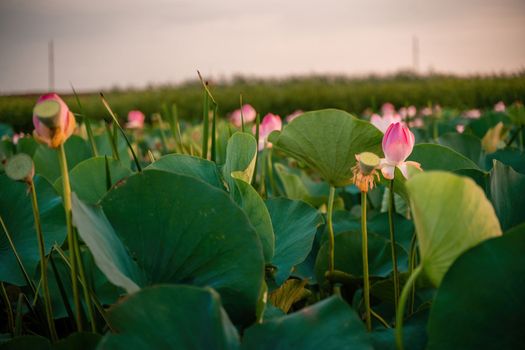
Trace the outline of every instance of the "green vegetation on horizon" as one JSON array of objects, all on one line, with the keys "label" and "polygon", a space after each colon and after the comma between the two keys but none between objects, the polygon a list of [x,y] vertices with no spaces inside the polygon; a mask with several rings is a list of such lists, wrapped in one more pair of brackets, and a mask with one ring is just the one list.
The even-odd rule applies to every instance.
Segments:
[{"label": "green vegetation on horizon", "polygon": [[[518,100],[523,101],[525,97],[525,72],[513,75],[475,77],[462,77],[441,75],[417,76],[408,73],[385,77],[370,77],[358,79],[319,76],[290,78],[276,80],[239,78],[229,83],[210,83],[214,96],[220,101],[219,112],[222,116],[239,107],[239,95],[242,94],[245,102],[253,105],[257,111],[263,115],[270,112],[285,116],[298,109],[307,111],[325,108],[338,108],[357,114],[370,107],[376,111],[384,102],[390,102],[398,107],[406,105],[425,106],[430,103],[452,108],[464,109],[471,108],[492,108],[496,102],[501,101],[508,105]],[[154,113],[161,112],[162,106],[176,103],[181,119],[195,121],[200,119],[202,92],[201,85],[196,81],[178,86],[162,87],[140,90],[115,90],[104,93],[114,110],[121,118],[125,118],[129,110],[138,109],[142,111],[149,117]],[[11,125],[17,130],[30,130],[32,111],[37,95],[18,96],[0,96],[0,121]],[[85,114],[91,118],[100,118],[107,115],[97,92],[80,94],[80,98]],[[79,112],[72,92],[63,96],[74,112]]]}]

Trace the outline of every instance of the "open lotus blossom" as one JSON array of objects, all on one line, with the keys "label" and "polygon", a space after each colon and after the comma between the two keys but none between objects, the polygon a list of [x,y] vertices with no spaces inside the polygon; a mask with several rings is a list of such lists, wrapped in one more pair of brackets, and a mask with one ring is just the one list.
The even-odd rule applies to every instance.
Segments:
[{"label": "open lotus blossom", "polygon": [[407,107],[403,107],[399,109],[399,114],[403,120],[407,118],[407,117],[412,118],[416,116],[417,112],[417,110],[415,106],[411,106]]},{"label": "open lotus blossom", "polygon": [[[256,110],[249,104],[245,104],[239,109],[237,109],[232,112],[230,116],[230,121],[233,125],[237,127],[241,127],[242,123],[242,119],[243,119],[244,119],[244,123],[248,123],[253,122],[256,118]],[[241,117],[241,111],[242,113],[242,118]]]},{"label": "open lotus blossom", "polygon": [[397,114],[386,114],[382,117],[377,114],[373,114],[371,117],[370,122],[377,128],[382,132],[385,133],[388,128],[392,123],[401,122],[401,117]]},{"label": "open lotus blossom", "polygon": [[285,118],[286,122],[289,123],[293,121],[296,118],[304,113],[302,110],[296,110]]},{"label": "open lotus blossom", "polygon": [[144,126],[145,116],[140,110],[132,110],[130,111],[129,111],[127,119],[126,128],[133,129],[143,129]]},{"label": "open lotus blossom", "polygon": [[[272,144],[266,140],[270,133],[275,130],[281,130],[282,126],[282,122],[280,116],[270,113],[268,113],[263,119],[260,125],[259,130],[259,134],[258,147],[259,151],[263,150],[266,147],[271,148]],[[254,135],[256,130],[256,129],[254,125],[253,130]]]},{"label": "open lotus blossom", "polygon": [[33,123],[35,128],[33,132],[34,138],[39,142],[47,145],[52,148],[57,148],[65,142],[72,134],[75,128],[76,124],[75,118],[64,101],[55,93],[50,93],[41,96],[37,101],[33,111]]},{"label": "open lotus blossom", "polygon": [[394,178],[395,167],[398,167],[405,178],[408,178],[408,171],[407,166],[413,166],[420,170],[421,168],[419,163],[411,161],[405,161],[412,152],[415,141],[414,134],[405,126],[399,122],[397,122],[390,125],[385,134],[382,141],[382,146],[385,157],[381,159],[381,170],[384,177],[390,180]]},{"label": "open lotus blossom", "polygon": [[506,107],[503,101],[500,101],[494,105],[494,111],[499,112],[505,112],[506,108]]}]

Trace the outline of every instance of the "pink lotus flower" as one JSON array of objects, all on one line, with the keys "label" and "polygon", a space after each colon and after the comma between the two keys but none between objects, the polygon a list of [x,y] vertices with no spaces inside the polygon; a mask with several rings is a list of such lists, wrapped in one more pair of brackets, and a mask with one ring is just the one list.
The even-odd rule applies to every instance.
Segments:
[{"label": "pink lotus flower", "polygon": [[414,120],[409,122],[409,127],[411,127],[422,128],[424,125],[423,119],[421,118],[415,118]]},{"label": "pink lotus flower", "polygon": [[480,118],[481,114],[480,110],[478,109],[473,109],[466,111],[464,115],[468,118],[471,119],[476,119]]},{"label": "pink lotus flower", "polygon": [[[282,122],[280,116],[272,114],[273,113],[268,113],[263,119],[260,125],[259,130],[259,134],[258,147],[259,151],[263,150],[266,147],[271,148],[272,144],[266,140],[271,132],[277,130],[281,130],[282,126]],[[254,125],[253,130],[254,135],[257,129]]]},{"label": "pink lotus flower", "polygon": [[385,178],[390,180],[394,178],[395,167],[398,167],[401,171],[404,177],[408,179],[408,171],[407,166],[413,166],[421,170],[419,163],[411,161],[405,161],[412,152],[415,141],[414,134],[410,131],[408,127],[404,126],[399,121],[390,125],[383,138],[382,145],[383,151],[385,155],[380,164],[382,173]]},{"label": "pink lotus flower", "polygon": [[15,133],[12,138],[12,141],[14,145],[17,145],[20,139],[25,137],[25,134],[22,132],[18,133]]},{"label": "pink lotus flower", "polygon": [[285,118],[286,122],[289,123],[293,121],[296,118],[304,113],[302,110],[296,110]]},{"label": "pink lotus flower", "polygon": [[505,112],[506,108],[506,107],[503,101],[500,101],[494,105],[494,111],[499,112]]},{"label": "pink lotus flower", "polygon": [[426,107],[421,110],[421,115],[425,116],[429,116],[433,113],[431,108],[430,107]]},{"label": "pink lotus flower", "polygon": [[[230,116],[230,121],[233,125],[237,127],[241,127],[242,123],[242,119],[243,119],[244,119],[244,123],[248,123],[253,122],[256,118],[256,110],[249,104],[245,104],[239,109],[237,109],[232,112]],[[242,118],[241,117],[241,110],[242,112]]]},{"label": "pink lotus flower", "polygon": [[385,115],[395,114],[396,111],[394,105],[391,103],[387,102],[382,105],[381,110],[382,114]]},{"label": "pink lotus flower", "polygon": [[371,117],[370,122],[377,128],[382,132],[385,133],[386,131],[392,123],[401,122],[401,117],[397,114],[386,114],[382,117],[377,114],[373,114]]},{"label": "pink lotus flower", "polygon": [[69,110],[65,102],[55,93],[50,93],[41,96],[37,101],[33,111],[33,123],[35,128],[33,132],[34,138],[39,142],[47,145],[52,148],[57,148],[65,142],[72,134],[75,128],[76,124],[74,116]]},{"label": "pink lotus flower", "polygon": [[133,129],[143,129],[144,126],[145,116],[140,110],[130,110],[128,114],[128,121],[126,124],[126,128]]},{"label": "pink lotus flower", "polygon": [[459,133],[463,133],[465,128],[465,125],[459,124],[457,125],[456,126],[456,131]]}]

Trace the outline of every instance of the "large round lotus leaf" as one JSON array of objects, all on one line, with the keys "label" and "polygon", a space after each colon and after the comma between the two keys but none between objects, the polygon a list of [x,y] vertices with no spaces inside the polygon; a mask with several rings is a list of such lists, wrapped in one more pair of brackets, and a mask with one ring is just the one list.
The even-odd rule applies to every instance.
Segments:
[{"label": "large round lotus leaf", "polygon": [[[362,233],[359,231],[345,232],[335,235],[335,252],[334,261],[335,269],[345,272],[355,277],[362,277],[363,273],[362,252]],[[368,244],[369,272],[370,276],[382,277],[386,277],[393,271],[390,241],[379,235],[368,231]],[[324,275],[328,268],[329,243],[325,242],[319,250],[316,261],[315,270],[317,279],[321,284],[325,279]],[[405,269],[408,259],[407,254],[402,247],[396,244],[398,259],[398,269]]]},{"label": "large round lotus leaf", "polygon": [[163,285],[150,287],[132,295],[123,302],[113,307],[108,314],[110,323],[117,332],[116,334],[108,333],[99,344],[99,349],[193,349],[197,350],[220,349],[228,350],[239,348],[239,337],[235,328],[231,323],[221,305],[219,295],[209,287],[205,289],[191,286],[175,285]]},{"label": "large round lotus leaf", "polygon": [[440,136],[438,140],[441,145],[448,147],[461,154],[471,160],[476,164],[479,164],[481,155],[481,140],[475,136],[467,134],[451,133],[447,133]]},{"label": "large round lotus leaf", "polygon": [[289,276],[294,266],[303,262],[311,251],[317,228],[322,222],[322,218],[316,209],[301,201],[295,201],[285,198],[276,198],[267,200],[266,205],[270,214],[275,234],[275,253],[271,263],[278,268],[275,276],[275,280],[278,285],[282,284]]},{"label": "large round lotus leaf", "polygon": [[127,250],[145,275],[147,284],[166,283],[180,283],[214,287],[220,294],[225,306],[235,322],[249,322],[253,320],[264,271],[264,261],[261,245],[253,227],[244,213],[226,193],[194,178],[156,170],[148,170],[129,177],[120,185],[112,189],[101,201],[104,212]]},{"label": "large round lotus leaf", "polygon": [[41,336],[26,335],[24,336],[16,337],[5,343],[0,344],[0,350],[25,350],[29,349],[42,350],[52,350],[53,348],[51,343],[48,339]]},{"label": "large round lotus leaf", "polygon": [[78,350],[92,350],[96,349],[101,338],[102,337],[98,334],[83,332],[77,332],[79,333],[74,333],[56,343],[53,348],[55,350],[69,350],[73,349]]},{"label": "large round lotus leaf", "polygon": [[525,225],[503,236],[483,242],[460,256],[445,275],[431,308],[428,326],[428,349],[521,349],[525,341],[522,324],[525,311]]},{"label": "large round lotus leaf", "polygon": [[[0,174],[0,214],[12,239],[28,275],[32,277],[40,260],[38,249],[38,244],[34,222],[31,195],[26,184],[14,181]],[[38,176],[34,179],[37,195],[46,253],[50,251],[54,243],[62,244],[66,236],[65,217],[61,199],[50,184],[43,178]],[[25,280],[10,246],[4,229],[0,225],[0,281],[22,286],[26,284]]]},{"label": "large round lotus leaf", "polygon": [[493,160],[497,160],[504,164],[512,167],[516,171],[522,174],[525,174],[525,152],[519,150],[515,148],[508,148],[498,150],[493,153],[485,155],[485,167],[490,170],[493,166]]},{"label": "large round lotus leaf", "polygon": [[356,312],[338,296],[333,296],[329,298],[287,316],[273,318],[266,322],[251,327],[244,333],[242,348],[248,350],[259,349],[263,350],[298,349],[304,350],[373,349],[370,338]]},{"label": "large round lotus leaf", "polygon": [[[34,154],[33,158],[35,166],[35,172],[46,178],[49,182],[54,183],[61,175],[59,160],[58,150],[50,148],[46,145],[40,144]],[[79,136],[73,135],[66,142],[64,146],[65,150],[68,168],[70,170],[74,168],[80,162],[91,157],[91,151],[86,141]]]},{"label": "large round lotus leaf", "polygon": [[512,122],[511,121],[508,115],[504,113],[498,112],[490,111],[483,114],[480,118],[469,123],[466,129],[481,139],[486,134],[489,129],[495,127],[499,122],[503,122],[503,124],[508,125]]},{"label": "large round lotus leaf", "polygon": [[266,262],[269,263],[274,255],[275,245],[275,237],[271,219],[266,206],[263,200],[254,188],[248,183],[240,179],[233,177],[231,183],[234,187],[230,187],[230,193],[237,204],[241,207],[248,217],[251,223],[255,229],[262,245],[264,257]]},{"label": "large round lotus leaf", "polygon": [[[404,348],[408,350],[424,350],[427,343],[427,335],[426,328],[429,314],[428,309],[419,311],[404,321],[403,326],[403,330]],[[379,327],[374,329],[371,335],[373,344],[375,349],[386,350],[396,350],[395,333],[395,328],[389,328]]]},{"label": "large round lotus leaf", "polygon": [[490,187],[489,196],[504,231],[525,221],[525,175],[517,172],[512,168],[494,159],[494,165],[490,175]]},{"label": "large round lotus leaf", "polygon": [[483,190],[470,179],[445,172],[434,171],[419,174],[405,183],[410,196],[410,202],[418,239],[421,256],[421,263],[426,274],[432,283],[438,287],[444,275],[456,258],[468,249],[486,239],[501,235],[500,225],[492,206],[485,196]]},{"label": "large round lotus leaf", "polygon": [[[113,151],[108,134],[105,132],[101,134],[94,137],[99,157],[100,156],[113,157]],[[131,163],[131,158],[129,149],[127,144],[125,140],[117,130],[118,137],[117,142],[117,151],[120,161],[125,167],[129,167]]]},{"label": "large round lotus leaf", "polygon": [[192,156],[180,154],[171,154],[164,156],[148,166],[146,169],[156,169],[194,177],[203,181],[215,187],[220,188],[224,187],[221,180],[217,167],[215,163],[204,159]]},{"label": "large round lotus leaf", "polygon": [[[106,168],[106,161],[104,157],[95,157],[83,161],[76,165],[69,173],[71,190],[76,193],[80,199],[88,203],[97,203],[106,193],[109,187],[110,187],[122,179],[132,174],[131,170],[123,166],[120,161],[108,158],[107,162],[108,166]],[[54,184],[56,190],[61,194],[63,184],[61,176]]]},{"label": "large round lotus leaf", "polygon": [[419,144],[414,146],[413,151],[408,160],[419,162],[424,171],[435,170],[440,170],[453,171],[461,169],[471,169],[480,170],[477,164],[468,158],[448,147],[435,144]]},{"label": "large round lotus leaf", "polygon": [[341,110],[327,109],[305,113],[295,119],[280,132],[274,131],[270,136],[269,141],[273,143],[275,148],[296,159],[302,161],[310,167],[318,170],[325,180],[336,186],[343,186],[352,182],[352,167],[356,164],[355,155],[365,151],[373,152],[381,156],[382,152],[381,143],[383,135],[379,130],[368,122],[360,120]]}]

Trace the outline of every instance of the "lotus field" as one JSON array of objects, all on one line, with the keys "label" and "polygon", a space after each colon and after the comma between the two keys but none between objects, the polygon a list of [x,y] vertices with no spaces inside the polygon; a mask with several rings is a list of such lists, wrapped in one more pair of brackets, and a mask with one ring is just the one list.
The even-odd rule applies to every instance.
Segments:
[{"label": "lotus field", "polygon": [[518,102],[511,105],[497,104],[494,109],[458,111],[434,105],[398,108],[386,102],[381,109],[357,117],[338,109],[299,111],[281,117],[240,102],[238,111],[222,111],[209,86],[203,83],[201,124],[183,122],[175,105],[147,118],[139,109],[121,118],[111,110],[111,102],[101,94],[100,102],[108,112],[102,116],[85,116],[80,103],[67,105],[57,94],[47,94],[34,101],[32,134],[15,133],[7,123],[0,126],[0,349],[492,349],[519,349],[525,345],[522,319],[525,315],[525,165],[524,142],[525,108]]}]

